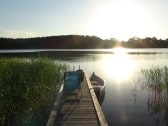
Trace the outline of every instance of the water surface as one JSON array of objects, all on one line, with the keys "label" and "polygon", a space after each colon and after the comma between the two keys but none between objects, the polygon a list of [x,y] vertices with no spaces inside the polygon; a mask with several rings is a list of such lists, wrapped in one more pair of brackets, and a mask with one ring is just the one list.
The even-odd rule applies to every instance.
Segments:
[{"label": "water surface", "polygon": [[142,89],[142,85],[138,84],[138,80],[140,75],[140,71],[143,69],[148,69],[154,66],[163,67],[168,65],[168,49],[125,49],[127,50],[119,49],[110,49],[106,50],[102,49],[93,50],[89,49],[83,50],[77,49],[79,50],[54,50],[56,49],[50,50],[45,49],[43,50],[34,50],[6,50],[6,52],[4,50],[0,50],[0,55],[6,53],[15,53],[38,52],[38,56],[45,56],[54,58],[55,61],[61,63],[65,63],[69,65],[72,71],[74,65],[75,71],[79,66],[84,70],[88,77],[90,76],[93,71],[99,76],[101,76],[106,82],[106,93],[105,98],[102,104],[103,111],[107,120],[109,125],[116,126],[132,126],[153,125],[151,126],[159,125],[164,126],[168,125],[168,121],[161,116],[163,115],[153,115],[149,109],[147,103],[149,96],[149,91],[145,89]]},{"label": "water surface", "polygon": [[[149,110],[147,103],[148,97],[149,99],[149,94],[148,90],[141,89],[141,85],[137,84],[140,74],[139,72],[143,69],[148,69],[154,66],[159,67],[168,66],[168,54],[167,56],[168,50],[166,49],[134,49],[124,52],[115,52],[100,53],[96,54],[89,53],[79,56],[72,56],[57,60],[57,61],[61,62],[65,62],[71,66],[71,69],[73,69],[73,64],[75,67],[75,69],[78,69],[78,64],[86,72],[89,77],[93,71],[98,75],[102,77],[106,82],[106,95],[104,100],[102,106],[104,113],[109,125],[120,126],[132,126],[153,125],[151,126],[159,125],[164,126],[167,124],[167,120],[164,120],[161,114],[159,117],[153,116]],[[134,90],[136,87],[136,93]]]}]

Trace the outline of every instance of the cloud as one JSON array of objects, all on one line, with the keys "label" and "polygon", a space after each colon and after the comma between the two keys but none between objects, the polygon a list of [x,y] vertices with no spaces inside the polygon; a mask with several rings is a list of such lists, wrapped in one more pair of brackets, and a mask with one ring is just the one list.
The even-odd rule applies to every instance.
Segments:
[{"label": "cloud", "polygon": [[37,33],[32,31],[28,31],[18,30],[3,30],[5,31],[0,31],[0,37],[14,38],[27,38],[36,37],[37,35]]}]

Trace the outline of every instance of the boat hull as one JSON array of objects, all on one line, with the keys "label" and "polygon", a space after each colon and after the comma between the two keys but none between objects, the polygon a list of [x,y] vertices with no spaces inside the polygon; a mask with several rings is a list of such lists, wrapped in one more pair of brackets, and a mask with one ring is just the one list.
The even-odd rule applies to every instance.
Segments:
[{"label": "boat hull", "polygon": [[105,95],[105,81],[96,75],[94,74],[92,74],[90,78],[91,83],[92,85],[97,98],[100,104],[103,102]]}]

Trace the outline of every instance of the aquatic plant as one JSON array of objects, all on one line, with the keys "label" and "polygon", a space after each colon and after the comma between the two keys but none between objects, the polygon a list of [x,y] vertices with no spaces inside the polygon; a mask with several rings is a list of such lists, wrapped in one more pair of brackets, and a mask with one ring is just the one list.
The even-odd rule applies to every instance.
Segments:
[{"label": "aquatic plant", "polygon": [[60,71],[62,67],[66,70],[66,66],[55,63],[53,60],[46,58],[31,58],[27,59],[21,58],[22,59],[16,58],[0,58],[0,125],[28,125],[34,123],[35,126],[37,122],[38,123],[42,125],[44,118],[48,117],[51,108],[57,93],[56,85],[61,81],[61,73]]},{"label": "aquatic plant", "polygon": [[151,116],[153,116],[158,126],[161,118],[163,118],[166,122],[168,125],[168,119],[167,121],[168,115],[168,67],[166,66],[162,67],[154,66],[153,66],[149,69],[143,69],[141,72],[141,74],[139,80],[140,86],[141,84],[142,89],[147,89],[148,91],[148,96],[147,103],[148,109],[150,113]]}]

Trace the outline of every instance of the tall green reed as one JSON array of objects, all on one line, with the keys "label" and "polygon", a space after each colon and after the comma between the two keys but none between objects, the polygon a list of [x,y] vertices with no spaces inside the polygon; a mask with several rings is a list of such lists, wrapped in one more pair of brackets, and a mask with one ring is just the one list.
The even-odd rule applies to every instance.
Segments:
[{"label": "tall green reed", "polygon": [[[0,58],[0,125],[27,125],[32,123],[33,119],[35,123],[36,122],[37,114],[43,117],[47,117],[57,92],[56,86],[61,80],[61,74],[60,70],[62,66],[62,65],[56,63],[50,59],[44,58],[32,58],[28,59],[10,58]],[[65,67],[64,64],[63,67]]]},{"label": "tall green reed", "polygon": [[151,116],[153,116],[158,126],[161,118],[166,121],[167,126],[168,124],[168,119],[167,121],[168,115],[168,67],[166,66],[162,67],[156,66],[152,66],[151,68],[147,69],[143,69],[140,74],[139,82],[141,86],[143,89],[147,89],[148,93],[148,97],[147,101],[148,109],[150,112]]}]

